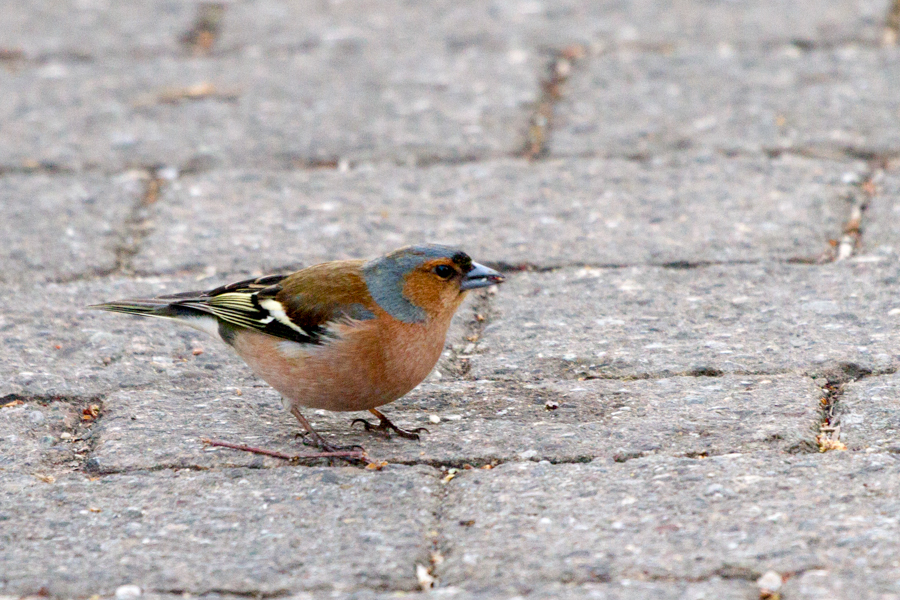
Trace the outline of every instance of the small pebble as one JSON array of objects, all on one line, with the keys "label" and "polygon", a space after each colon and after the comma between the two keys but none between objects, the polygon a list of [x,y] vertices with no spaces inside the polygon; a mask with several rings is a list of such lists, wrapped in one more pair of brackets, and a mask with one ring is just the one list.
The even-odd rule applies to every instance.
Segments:
[{"label": "small pebble", "polygon": [[156,174],[159,178],[170,182],[178,179],[179,175],[179,171],[177,167],[168,166],[158,169]]},{"label": "small pebble", "polygon": [[436,580],[431,574],[426,566],[417,563],[416,568],[416,575],[421,589],[426,590],[431,589],[434,585]]},{"label": "small pebble", "polygon": [[763,574],[756,582],[761,592],[773,593],[778,591],[782,584],[782,577],[779,573],[770,570]]},{"label": "small pebble", "polygon": [[28,413],[28,419],[31,424],[36,425],[42,424],[46,420],[42,412],[36,410]]},{"label": "small pebble", "polygon": [[127,534],[132,535],[137,535],[141,532],[142,528],[142,524],[135,522],[130,522],[125,525],[124,529]]},{"label": "small pebble", "polygon": [[441,419],[441,417],[437,415],[430,415],[429,417],[429,421],[435,424],[440,423]]},{"label": "small pebble", "polygon": [[136,585],[123,585],[116,588],[115,595],[116,600],[131,600],[138,598],[142,595],[142,591],[140,587]]},{"label": "small pebble", "polygon": [[725,489],[723,485],[719,484],[710,484],[706,489],[706,495],[712,495],[718,493],[723,493]]}]

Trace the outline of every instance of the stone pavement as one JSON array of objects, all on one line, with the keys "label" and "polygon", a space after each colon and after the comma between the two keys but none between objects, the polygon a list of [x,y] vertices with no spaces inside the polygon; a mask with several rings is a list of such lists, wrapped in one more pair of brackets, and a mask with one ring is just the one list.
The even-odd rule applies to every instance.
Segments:
[{"label": "stone pavement", "polygon": [[[165,0],[0,2],[0,34],[0,377],[0,598],[208,598],[447,598],[753,599],[784,598],[900,600],[900,49],[881,45],[889,1],[680,0],[672,3],[560,0],[321,1],[236,0],[220,5]],[[456,244],[508,274],[507,284],[468,300],[456,319],[439,366],[419,388],[386,409],[398,422],[431,430],[418,442],[369,436],[348,425],[355,415],[309,411],[315,426],[334,442],[362,444],[387,466],[377,471],[324,460],[299,464],[202,444],[206,437],[296,453],[304,450],[278,397],[220,343],[187,328],[84,310],[97,301],[217,286],[233,279],[348,257],[364,257],[423,240]]]}]

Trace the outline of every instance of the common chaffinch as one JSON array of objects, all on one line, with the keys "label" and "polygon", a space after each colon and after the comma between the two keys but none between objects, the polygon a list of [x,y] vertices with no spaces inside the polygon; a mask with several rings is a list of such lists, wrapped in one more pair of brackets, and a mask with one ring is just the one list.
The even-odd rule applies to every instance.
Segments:
[{"label": "common chaffinch", "polygon": [[377,427],[360,418],[366,429],[390,430],[405,438],[418,439],[417,430],[407,431],[396,426],[376,408],[398,399],[418,385],[434,367],[442,352],[450,322],[469,290],[498,284],[505,279],[499,272],[472,261],[464,252],[442,245],[407,246],[370,261],[348,260],[318,264],[288,275],[274,275],[228,284],[209,291],[188,292],[148,299],[123,300],[95,305],[90,308],[174,320],[223,339],[249,365],[253,372],[282,394],[283,405],[299,420],[315,445],[326,451],[333,450],[300,412],[300,406],[341,412],[367,410],[380,419]]}]

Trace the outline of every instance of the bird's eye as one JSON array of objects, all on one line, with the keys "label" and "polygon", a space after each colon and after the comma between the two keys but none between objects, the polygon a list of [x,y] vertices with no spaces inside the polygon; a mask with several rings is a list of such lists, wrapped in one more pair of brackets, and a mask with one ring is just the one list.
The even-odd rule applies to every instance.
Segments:
[{"label": "bird's eye", "polygon": [[439,277],[446,280],[451,278],[455,274],[455,270],[451,267],[447,265],[437,265],[432,271]]}]

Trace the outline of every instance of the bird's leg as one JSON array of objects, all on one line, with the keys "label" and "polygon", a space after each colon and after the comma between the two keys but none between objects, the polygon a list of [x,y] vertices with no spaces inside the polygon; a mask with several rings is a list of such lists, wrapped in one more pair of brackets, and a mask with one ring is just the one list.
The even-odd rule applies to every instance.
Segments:
[{"label": "bird's leg", "polygon": [[309,422],[296,407],[292,406],[289,411],[297,418],[301,425],[305,428],[310,440],[310,444],[315,446],[324,452],[336,452],[357,450],[358,451],[364,452],[363,448],[357,445],[347,446],[334,446],[328,443],[314,430]]},{"label": "bird's leg", "polygon": [[305,428],[313,443],[321,452],[311,454],[291,455],[276,451],[223,441],[204,438],[201,440],[205,445],[215,447],[223,447],[293,461],[315,458],[343,458],[352,462],[360,461],[368,465],[372,463],[361,446],[339,447],[327,444],[321,436],[313,430],[310,424],[296,408],[292,407],[289,409]]},{"label": "bird's leg", "polygon": [[390,435],[389,432],[392,431],[401,437],[408,439],[419,440],[419,432],[429,432],[426,428],[421,427],[410,430],[405,430],[400,428],[393,423],[381,412],[374,408],[368,410],[374,415],[379,418],[379,425],[374,425],[364,419],[360,418],[354,419],[351,423],[351,427],[358,422],[362,423],[366,431],[382,431]]}]

